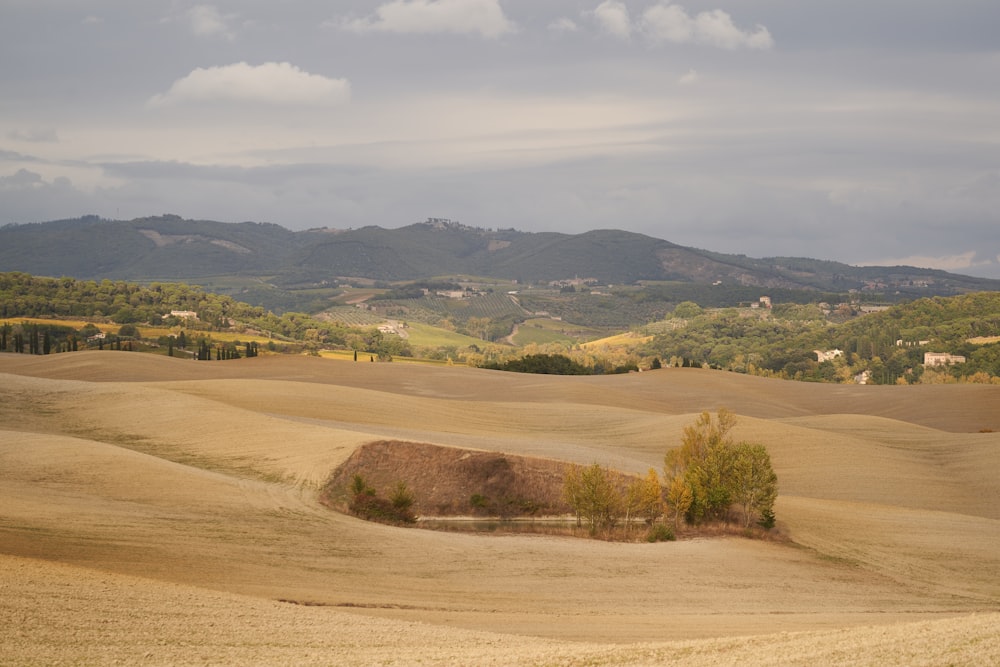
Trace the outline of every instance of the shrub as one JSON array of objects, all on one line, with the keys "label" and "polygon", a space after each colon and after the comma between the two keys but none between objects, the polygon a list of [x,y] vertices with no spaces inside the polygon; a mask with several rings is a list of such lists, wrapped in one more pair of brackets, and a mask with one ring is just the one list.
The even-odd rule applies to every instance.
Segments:
[{"label": "shrub", "polygon": [[676,537],[672,527],[662,523],[655,523],[650,529],[647,534],[646,540],[651,543],[666,541],[675,541]]},{"label": "shrub", "polygon": [[353,498],[349,505],[350,512],[362,519],[384,523],[395,524],[407,524],[416,522],[416,516],[411,510],[415,498],[404,482],[398,482],[391,499],[382,498],[378,497],[376,491],[367,485],[361,475],[355,475],[351,484],[351,490]]}]

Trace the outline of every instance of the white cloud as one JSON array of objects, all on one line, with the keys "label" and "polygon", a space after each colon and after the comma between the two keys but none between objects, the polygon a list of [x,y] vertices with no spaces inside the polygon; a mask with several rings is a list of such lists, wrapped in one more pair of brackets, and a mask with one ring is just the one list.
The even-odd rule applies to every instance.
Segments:
[{"label": "white cloud", "polygon": [[223,16],[214,5],[198,5],[189,9],[186,13],[186,17],[194,34],[201,37],[221,37],[228,40],[234,40],[235,34],[227,23],[233,16]]},{"label": "white cloud", "polygon": [[253,102],[278,105],[326,105],[346,103],[350,97],[350,85],[347,79],[333,79],[306,72],[287,62],[278,63],[269,62],[255,67],[241,61],[232,65],[196,69],[184,77],[175,81],[166,93],[156,95],[148,101],[148,106],[154,107],[191,102]]},{"label": "white cloud", "polygon": [[654,42],[691,43],[712,46],[732,50],[742,47],[765,50],[773,47],[774,41],[766,26],[758,25],[751,31],[738,28],[728,13],[720,9],[701,12],[694,16],[689,15],[683,7],[667,2],[661,2],[646,9],[643,13],[639,28],[647,38]]},{"label": "white cloud", "polygon": [[83,25],[99,25],[104,23],[104,18],[93,15],[89,15],[82,20]]},{"label": "white cloud", "polygon": [[628,10],[624,3],[619,0],[605,0],[593,10],[592,14],[603,30],[614,36],[624,39],[630,38],[632,28]]},{"label": "white cloud", "polygon": [[506,18],[498,0],[393,0],[378,7],[373,15],[365,18],[344,20],[341,27],[357,32],[378,31],[400,33],[420,33],[424,34],[439,33],[478,34],[487,38],[495,38],[515,30],[515,25]]},{"label": "white cloud", "polygon": [[696,83],[699,81],[700,77],[697,71],[693,69],[691,69],[683,75],[678,79],[678,83],[682,85],[691,85]]},{"label": "white cloud", "polygon": [[564,33],[575,32],[579,30],[579,26],[572,20],[566,17],[562,17],[550,23],[548,29],[553,32]]}]

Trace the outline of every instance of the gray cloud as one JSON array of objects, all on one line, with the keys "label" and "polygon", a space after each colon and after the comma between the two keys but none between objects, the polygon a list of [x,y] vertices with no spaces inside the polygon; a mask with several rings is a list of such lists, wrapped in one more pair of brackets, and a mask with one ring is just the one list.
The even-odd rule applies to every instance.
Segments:
[{"label": "gray cloud", "polygon": [[33,127],[25,130],[21,129],[13,129],[7,133],[7,138],[16,141],[34,143],[39,143],[58,142],[59,138],[55,128],[49,127]]},{"label": "gray cloud", "polygon": [[101,0],[84,8],[65,0],[6,6],[0,28],[0,224],[92,214],[123,218],[170,212],[198,218],[272,221],[294,228],[375,224],[392,227],[437,215],[472,224],[570,232],[615,226],[702,248],[760,256],[801,255],[858,263],[904,261],[999,276],[1000,150],[995,141],[1000,110],[994,26],[1000,23],[1000,4],[971,0],[949,3],[804,3],[799,0],[721,0],[703,3],[651,0],[406,0],[276,3],[259,0],[176,1],[165,18],[162,4]]}]

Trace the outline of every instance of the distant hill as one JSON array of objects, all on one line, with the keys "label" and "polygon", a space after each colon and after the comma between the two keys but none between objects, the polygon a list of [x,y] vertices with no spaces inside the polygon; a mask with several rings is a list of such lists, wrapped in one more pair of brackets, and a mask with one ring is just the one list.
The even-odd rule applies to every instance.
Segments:
[{"label": "distant hill", "polygon": [[229,275],[262,276],[279,285],[309,284],[346,278],[402,281],[449,275],[486,276],[532,283],[581,278],[604,284],[633,283],[637,281],[677,281],[840,292],[857,289],[914,297],[1000,290],[1000,281],[912,267],[856,267],[841,263],[803,258],[753,258],[694,249],[640,234],[617,230],[598,230],[577,234],[521,232],[513,229],[487,230],[437,218],[392,230],[374,226],[347,230],[317,229],[295,232],[274,224],[213,222],[168,215],[121,221],[93,217],[0,227],[0,272],[20,271],[37,275],[68,276],[85,279],[172,280],[196,281],[204,277]]}]

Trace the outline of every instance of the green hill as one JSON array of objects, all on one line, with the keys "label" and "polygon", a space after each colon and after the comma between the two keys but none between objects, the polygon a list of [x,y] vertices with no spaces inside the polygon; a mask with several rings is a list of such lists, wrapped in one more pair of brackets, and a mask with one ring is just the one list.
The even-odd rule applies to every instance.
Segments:
[{"label": "green hill", "polygon": [[98,280],[107,278],[149,282],[157,280],[200,282],[237,276],[228,287],[248,291],[242,298],[279,310],[315,302],[315,298],[300,299],[289,292],[348,280],[409,281],[444,275],[486,276],[528,284],[584,279],[599,284],[631,284],[641,281],[673,281],[704,285],[836,292],[869,291],[888,301],[1000,289],[1000,280],[982,279],[911,267],[859,267],[804,258],[752,258],[688,248],[640,234],[617,230],[596,230],[579,234],[531,233],[511,229],[487,230],[436,218],[392,230],[374,226],[344,230],[322,229],[293,232],[277,225],[251,222],[231,223],[184,219],[166,215],[125,221],[106,220],[96,217],[0,227],[0,270]]}]

